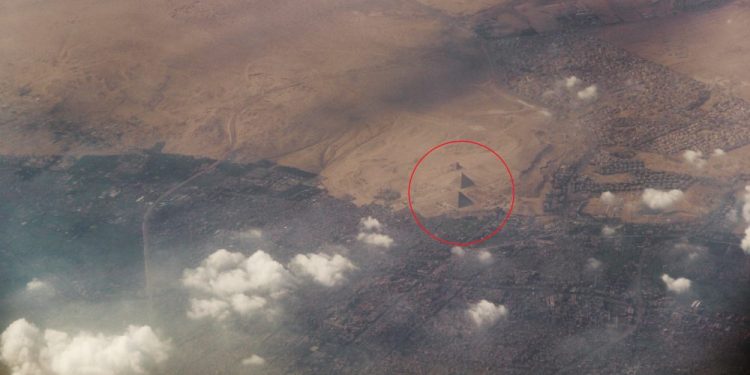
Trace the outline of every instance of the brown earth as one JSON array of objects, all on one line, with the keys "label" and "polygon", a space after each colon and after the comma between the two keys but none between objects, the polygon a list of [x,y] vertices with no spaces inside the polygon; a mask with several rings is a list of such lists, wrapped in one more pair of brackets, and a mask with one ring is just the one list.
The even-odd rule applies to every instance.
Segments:
[{"label": "brown earth", "polygon": [[[323,0],[274,2],[227,0],[207,2],[179,0],[126,2],[81,0],[35,2],[10,0],[0,6],[0,153],[25,155],[115,153],[152,147],[159,142],[165,142],[164,152],[219,157],[234,143],[232,158],[241,162],[266,158],[322,174],[322,184],[337,197],[351,196],[360,205],[390,194],[392,208],[404,208],[408,175],[417,158],[434,145],[450,139],[465,138],[480,140],[499,152],[508,162],[518,182],[518,212],[540,212],[545,180],[539,167],[586,149],[583,136],[577,133],[571,120],[562,121],[545,109],[515,98],[494,83],[489,59],[474,32],[476,25],[489,21],[498,26],[493,32],[512,34],[531,28],[541,31],[563,27],[556,17],[579,13],[580,2],[457,1],[425,0],[412,2]],[[585,5],[606,22],[639,19],[638,14],[664,15],[667,11],[643,1],[626,6],[613,1],[589,2]],[[701,24],[708,24],[729,14],[723,14]],[[726,69],[735,72],[739,59]],[[734,27],[741,28],[744,22],[738,17]]]}]

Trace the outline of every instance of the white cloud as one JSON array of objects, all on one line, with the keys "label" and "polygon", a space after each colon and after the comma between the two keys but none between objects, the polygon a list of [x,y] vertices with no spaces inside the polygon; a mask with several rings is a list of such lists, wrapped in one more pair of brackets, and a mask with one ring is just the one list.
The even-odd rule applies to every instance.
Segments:
[{"label": "white cloud", "polygon": [[742,212],[743,219],[747,222],[750,223],[750,185],[746,186],[745,185],[744,202]]},{"label": "white cloud", "polygon": [[182,283],[190,292],[190,306],[186,315],[192,319],[213,318],[221,322],[234,315],[245,317],[259,315],[270,317],[278,312],[278,300],[287,294],[293,286],[294,275],[302,277],[309,277],[320,284],[331,287],[343,280],[345,272],[356,269],[355,265],[346,258],[338,254],[331,256],[324,254],[298,254],[290,261],[288,269],[260,249],[248,257],[241,253],[221,249],[208,256],[196,269],[187,269],[183,272]]},{"label": "white cloud", "polygon": [[34,278],[26,284],[26,291],[31,293],[40,294],[54,294],[55,290],[54,287],[47,282],[40,280],[38,278]]},{"label": "white cloud", "polygon": [[331,287],[344,280],[344,273],[348,271],[356,269],[356,267],[349,259],[337,254],[332,256],[320,253],[318,254],[309,254],[305,255],[301,254],[296,255],[290,263],[289,268],[295,275],[310,277],[317,282],[325,286]]},{"label": "white cloud", "polygon": [[664,273],[661,277],[662,281],[666,284],[667,289],[678,294],[681,294],[690,290],[691,284],[690,280],[682,277],[675,279]]},{"label": "white cloud", "polygon": [[472,322],[478,327],[486,327],[495,324],[499,319],[507,316],[508,312],[504,305],[498,305],[483,299],[477,303],[470,305],[467,311],[467,315]]},{"label": "white cloud", "polygon": [[703,154],[701,151],[687,150],[683,152],[683,157],[685,161],[693,165],[698,168],[702,168],[706,163],[706,159],[703,158]]},{"label": "white cloud", "polygon": [[[750,185],[746,186],[745,185],[744,202],[742,209],[742,215],[744,220],[750,224]],[[744,236],[740,244],[741,249],[746,253],[744,254],[750,255],[750,226],[748,226],[744,232]]]},{"label": "white cloud", "polygon": [[237,252],[230,252],[221,248],[208,257],[198,268],[185,270],[183,279],[184,285],[212,294],[220,296],[227,296],[248,291],[263,291],[272,292],[282,288],[287,280],[288,274],[283,266],[262,250],[257,251],[249,257]]},{"label": "white cloud", "polygon": [[35,326],[29,323],[24,319],[19,319],[9,325],[0,336],[1,351],[0,349],[0,358],[10,367],[13,374],[35,375],[48,373],[43,369],[50,366],[44,366],[40,361],[40,354],[41,348],[44,344],[40,330]]},{"label": "white cloud", "polygon": [[687,257],[687,260],[693,261],[699,257],[707,252],[707,249],[704,247],[687,243],[679,243],[674,246],[673,254],[679,257]]},{"label": "white cloud", "polygon": [[160,339],[149,326],[129,326],[122,335],[107,335],[99,333],[80,332],[72,336],[67,333],[48,329],[43,331],[23,318],[12,322],[0,336],[1,349],[0,358],[10,367],[13,375],[124,375],[147,374],[157,365],[167,360],[171,345],[169,341]]},{"label": "white cloud", "polygon": [[493,257],[491,253],[489,251],[485,250],[481,250],[477,251],[477,258],[481,263],[488,264],[493,262]]},{"label": "white cloud", "polygon": [[265,364],[265,359],[255,354],[253,354],[253,355],[249,357],[242,360],[242,364],[246,366],[259,366]]},{"label": "white cloud", "polygon": [[248,316],[257,313],[272,313],[273,309],[268,307],[270,302],[279,298],[284,295],[290,284],[291,276],[284,266],[277,262],[268,254],[260,249],[248,257],[240,253],[219,249],[202,262],[200,266],[194,269],[185,269],[181,283],[191,291],[190,309],[187,313],[189,317],[195,319],[210,317],[220,320],[226,319],[233,313],[243,316]]},{"label": "white cloud", "polygon": [[382,232],[383,228],[382,224],[376,219],[370,216],[360,219],[360,225],[361,229],[357,236],[357,240],[371,245],[389,248],[394,242],[393,238],[385,234],[377,232]]},{"label": "white cloud", "polygon": [[253,314],[253,313],[262,309],[267,305],[268,301],[266,298],[259,296],[255,295],[249,296],[245,294],[239,294],[239,293],[232,296],[230,301],[233,309],[238,313],[245,316]]},{"label": "white cloud", "polygon": [[218,320],[223,320],[230,316],[231,311],[229,302],[214,298],[207,299],[191,298],[190,301],[190,308],[188,311],[187,316],[192,319],[200,319],[208,317],[212,317]]},{"label": "white cloud", "polygon": [[600,268],[602,264],[602,262],[592,257],[587,260],[587,263],[586,268],[590,270],[595,270]]},{"label": "white cloud", "polygon": [[394,240],[389,236],[384,234],[376,233],[368,233],[360,232],[357,237],[358,240],[367,244],[388,248],[393,244]]},{"label": "white cloud", "polygon": [[263,238],[263,230],[256,228],[251,228],[245,230],[232,232],[232,235],[235,239],[254,242]]},{"label": "white cloud", "polygon": [[460,256],[464,256],[465,254],[465,249],[459,246],[455,246],[451,248],[451,252],[453,255]]},{"label": "white cloud", "polygon": [[394,242],[393,238],[385,234],[377,232],[382,232],[383,228],[382,224],[376,219],[370,216],[360,219],[360,225],[361,229],[357,236],[357,240],[371,245],[389,248]]},{"label": "white cloud", "polygon": [[[709,157],[704,155],[701,151],[685,150],[682,155],[685,161],[690,164],[698,168],[701,168],[705,166],[709,159]],[[717,148],[710,154],[710,158],[722,157],[727,154],[724,150]]]},{"label": "white cloud", "polygon": [[598,95],[597,91],[598,91],[596,85],[590,85],[584,89],[577,92],[577,95],[579,99],[584,100],[591,100],[596,99]]},{"label": "white cloud", "polygon": [[246,235],[251,238],[261,238],[263,234],[261,229],[251,229],[246,232]]},{"label": "white cloud", "polygon": [[684,194],[681,190],[676,189],[665,191],[648,188],[643,191],[642,200],[644,204],[653,210],[660,210],[669,208],[683,198]]},{"label": "white cloud", "polygon": [[582,82],[578,77],[574,76],[570,76],[570,77],[564,79],[564,83],[567,88],[571,89],[575,87],[581,83]]},{"label": "white cloud", "polygon": [[616,195],[609,191],[606,191],[601,194],[600,199],[604,204],[609,205],[613,205],[619,202],[617,198]]},{"label": "white cloud", "polygon": [[616,232],[616,228],[614,227],[609,226],[605,225],[602,229],[602,235],[607,236],[611,236],[615,234]]},{"label": "white cloud", "polygon": [[741,242],[741,247],[745,254],[750,255],[750,227],[748,227],[745,231],[744,237]]},{"label": "white cloud", "polygon": [[377,219],[370,216],[367,217],[360,220],[360,224],[364,230],[369,231],[381,231],[382,229],[382,225]]}]

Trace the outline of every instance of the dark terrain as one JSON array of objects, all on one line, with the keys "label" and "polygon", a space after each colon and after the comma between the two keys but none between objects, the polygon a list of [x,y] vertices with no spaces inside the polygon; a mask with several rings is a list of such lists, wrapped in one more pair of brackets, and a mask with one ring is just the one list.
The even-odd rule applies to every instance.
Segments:
[{"label": "dark terrain", "polygon": [[[565,220],[515,216],[500,235],[485,245],[493,255],[492,264],[482,264],[470,253],[458,258],[419,231],[406,212],[390,213],[379,206],[357,207],[348,202],[331,198],[316,187],[314,175],[264,162],[242,165],[224,162],[162,202],[154,215],[152,269],[173,261],[175,270],[194,266],[217,248],[255,251],[230,233],[260,227],[273,247],[264,249],[276,258],[286,262],[294,253],[326,246],[343,246],[350,250],[349,257],[361,267],[344,286],[325,290],[302,287],[287,304],[285,317],[274,325],[237,324],[236,331],[265,338],[253,349],[267,357],[266,373],[445,373],[628,373],[651,374],[681,373],[746,374],[750,320],[744,255],[737,249],[738,239],[710,220],[689,225],[622,225],[615,237],[600,236],[602,223],[582,216]],[[149,302],[143,292],[143,265],[140,226],[145,205],[165,190],[209,164],[210,160],[149,152],[114,156],[92,156],[74,160],[59,158],[2,158],[0,173],[3,189],[0,205],[2,301],[28,281],[28,275],[66,275],[57,287],[67,300],[105,301],[130,298],[149,310]],[[180,332],[170,332],[178,351],[196,351],[201,361],[178,356],[168,367],[171,373],[204,373],[210,369],[232,369],[232,354],[198,343],[206,325],[188,322]],[[151,322],[163,322],[164,330],[184,319],[185,299],[166,267],[155,281]],[[462,322],[465,305],[483,298],[508,306],[509,318],[484,331],[475,331]],[[399,245],[381,253],[355,242],[359,217],[378,216]],[[659,277],[663,272],[687,274],[696,284],[693,296],[668,296]],[[699,263],[674,262],[667,250],[683,242],[708,249]],[[24,312],[2,302],[0,324],[5,325]],[[586,270],[589,256],[604,262],[600,270]],[[487,224],[477,219],[474,227],[464,228],[469,234]],[[690,308],[696,294],[702,296],[701,308]]]}]

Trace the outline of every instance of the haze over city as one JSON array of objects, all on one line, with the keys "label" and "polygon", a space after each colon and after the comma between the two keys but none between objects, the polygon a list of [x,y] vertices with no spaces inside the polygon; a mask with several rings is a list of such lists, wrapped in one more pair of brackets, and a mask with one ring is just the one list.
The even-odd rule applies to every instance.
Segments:
[{"label": "haze over city", "polygon": [[0,375],[265,374],[750,374],[750,61],[750,3],[746,0],[379,0],[185,1],[4,0],[0,10]]}]

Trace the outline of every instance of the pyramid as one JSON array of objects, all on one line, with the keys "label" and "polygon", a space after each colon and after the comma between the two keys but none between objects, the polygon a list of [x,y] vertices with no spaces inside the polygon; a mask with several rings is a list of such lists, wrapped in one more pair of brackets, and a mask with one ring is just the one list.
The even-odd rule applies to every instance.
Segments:
[{"label": "pyramid", "polygon": [[461,189],[467,188],[475,185],[475,183],[468,177],[465,174],[461,173],[461,177],[460,186]]},{"label": "pyramid", "polygon": [[458,195],[458,207],[461,208],[467,207],[473,205],[474,203],[473,201],[461,192],[459,192]]}]

